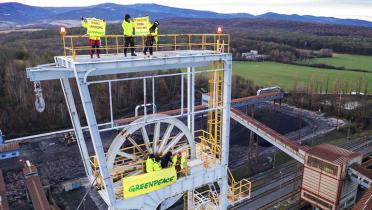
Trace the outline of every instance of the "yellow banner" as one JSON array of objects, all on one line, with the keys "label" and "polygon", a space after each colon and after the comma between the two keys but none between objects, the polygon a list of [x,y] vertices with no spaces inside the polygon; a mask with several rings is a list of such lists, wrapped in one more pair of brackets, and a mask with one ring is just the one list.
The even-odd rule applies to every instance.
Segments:
[{"label": "yellow banner", "polygon": [[147,36],[149,33],[149,28],[148,24],[149,20],[149,16],[145,16],[147,17],[141,17],[133,18],[135,29],[135,35],[140,36]]},{"label": "yellow banner", "polygon": [[87,21],[87,34],[95,36],[103,36],[105,35],[106,23],[105,21],[98,19],[92,18],[88,18]]},{"label": "yellow banner", "polygon": [[172,168],[163,169],[159,171],[152,172],[130,177],[126,177],[122,179],[123,187],[123,192],[124,198],[129,198],[148,193],[155,191],[169,185],[173,184],[177,179],[177,174],[175,168],[171,167]]}]

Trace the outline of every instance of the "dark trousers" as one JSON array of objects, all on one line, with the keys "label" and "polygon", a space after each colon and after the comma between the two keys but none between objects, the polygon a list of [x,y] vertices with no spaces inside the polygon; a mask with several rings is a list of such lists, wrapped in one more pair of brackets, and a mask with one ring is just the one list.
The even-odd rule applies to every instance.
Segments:
[{"label": "dark trousers", "polygon": [[153,55],[153,47],[154,43],[155,39],[154,41],[154,36],[147,36],[145,43],[146,47],[144,49],[144,53],[145,55],[148,49],[150,53],[150,55]]},{"label": "dark trousers", "polygon": [[131,49],[129,50],[131,50],[131,54],[134,54],[135,49],[134,48],[134,38],[132,37],[125,37],[124,50],[124,54],[126,57],[127,53],[127,49],[130,45]]},{"label": "dark trousers", "polygon": [[91,47],[90,56],[93,57],[95,50],[98,58],[99,57],[100,51],[100,40],[96,40],[90,39],[89,42],[91,45]]}]

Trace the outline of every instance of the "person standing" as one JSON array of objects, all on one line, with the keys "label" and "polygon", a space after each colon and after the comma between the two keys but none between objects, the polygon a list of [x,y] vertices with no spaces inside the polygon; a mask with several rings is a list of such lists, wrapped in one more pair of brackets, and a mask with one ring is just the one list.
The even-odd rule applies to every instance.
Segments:
[{"label": "person standing", "polygon": [[[87,34],[89,35],[89,44],[91,45],[90,56],[92,60],[94,53],[95,51],[98,59],[99,57],[100,59],[100,36],[91,34]],[[86,28],[88,31],[88,23],[86,22],[87,20],[83,17],[81,17],[81,21],[82,27]]]},{"label": "person standing", "polygon": [[181,151],[180,151],[172,157],[172,166],[174,166],[177,172],[177,177],[180,177],[181,173],[182,172],[183,172],[185,161],[186,163],[186,157],[184,156],[183,155]]},{"label": "person standing", "polygon": [[124,55],[126,58],[127,54],[127,49],[130,45],[131,49],[131,56],[137,56],[135,53],[134,44],[134,40],[133,35],[135,35],[135,30],[134,23],[131,18],[129,14],[126,14],[123,22],[122,25],[124,36]]},{"label": "person standing", "polygon": [[152,57],[153,53],[153,47],[154,43],[158,41],[158,30],[159,22],[157,21],[155,21],[152,25],[150,21],[148,23],[149,30],[149,34],[147,35],[145,43],[146,47],[145,47],[143,52],[146,57],[147,53],[147,51],[148,49],[150,53],[150,57]]}]

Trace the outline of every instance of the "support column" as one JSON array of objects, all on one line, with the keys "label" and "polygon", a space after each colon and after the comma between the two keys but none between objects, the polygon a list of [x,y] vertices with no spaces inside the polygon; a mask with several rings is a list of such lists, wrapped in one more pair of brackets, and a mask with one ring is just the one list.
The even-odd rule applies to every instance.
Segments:
[{"label": "support column", "polygon": [[66,101],[67,106],[70,116],[73,127],[77,140],[77,141],[82,158],[85,171],[89,179],[90,178],[91,179],[93,175],[92,174],[92,169],[90,165],[90,160],[89,155],[84,137],[81,125],[77,111],[71,88],[69,81],[69,79],[65,78],[64,79],[60,79],[62,88]]},{"label": "support column", "polygon": [[223,167],[226,167],[226,170],[224,170],[225,176],[221,180],[221,191],[220,189],[221,200],[220,204],[221,209],[227,209],[228,205],[227,193],[228,191],[228,176],[227,171],[228,163],[229,149],[230,127],[230,116],[231,94],[231,83],[232,65],[231,56],[229,59],[225,61],[224,66],[224,70],[223,93],[223,105],[222,128],[222,150],[221,163]]},{"label": "support column", "polygon": [[93,145],[99,165],[100,172],[103,179],[104,186],[107,197],[107,203],[110,210],[115,204],[116,198],[114,192],[114,190],[109,171],[107,167],[105,154],[100,135],[92,103],[88,86],[84,81],[84,79],[79,77],[75,69],[75,76],[77,81],[77,85],[79,89],[79,91],[83,106],[89,129]]},{"label": "support column", "polygon": [[193,123],[193,119],[192,121],[193,115],[192,117],[193,112],[192,110],[194,109],[193,104],[193,72],[192,67],[188,67],[187,70],[187,113],[188,111],[187,120],[187,124],[190,131],[192,131]]},{"label": "support column", "polygon": [[[187,70],[187,122],[188,128],[190,131],[192,135],[192,136],[194,140],[195,122],[195,115],[194,111],[195,103],[195,67],[188,67]],[[196,157],[196,154],[191,154],[191,157],[194,158]]]}]

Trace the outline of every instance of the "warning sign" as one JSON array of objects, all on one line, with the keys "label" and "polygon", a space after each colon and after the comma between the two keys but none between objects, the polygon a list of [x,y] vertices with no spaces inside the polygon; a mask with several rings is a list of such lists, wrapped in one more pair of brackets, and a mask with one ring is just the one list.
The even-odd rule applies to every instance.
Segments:
[{"label": "warning sign", "polygon": [[106,23],[105,21],[98,19],[92,18],[88,18],[87,21],[87,34],[94,36],[103,36],[105,35]]},{"label": "warning sign", "polygon": [[149,16],[145,16],[147,17],[141,17],[133,18],[135,29],[135,35],[140,36],[147,36],[149,33],[149,25],[148,27],[149,20]]}]

